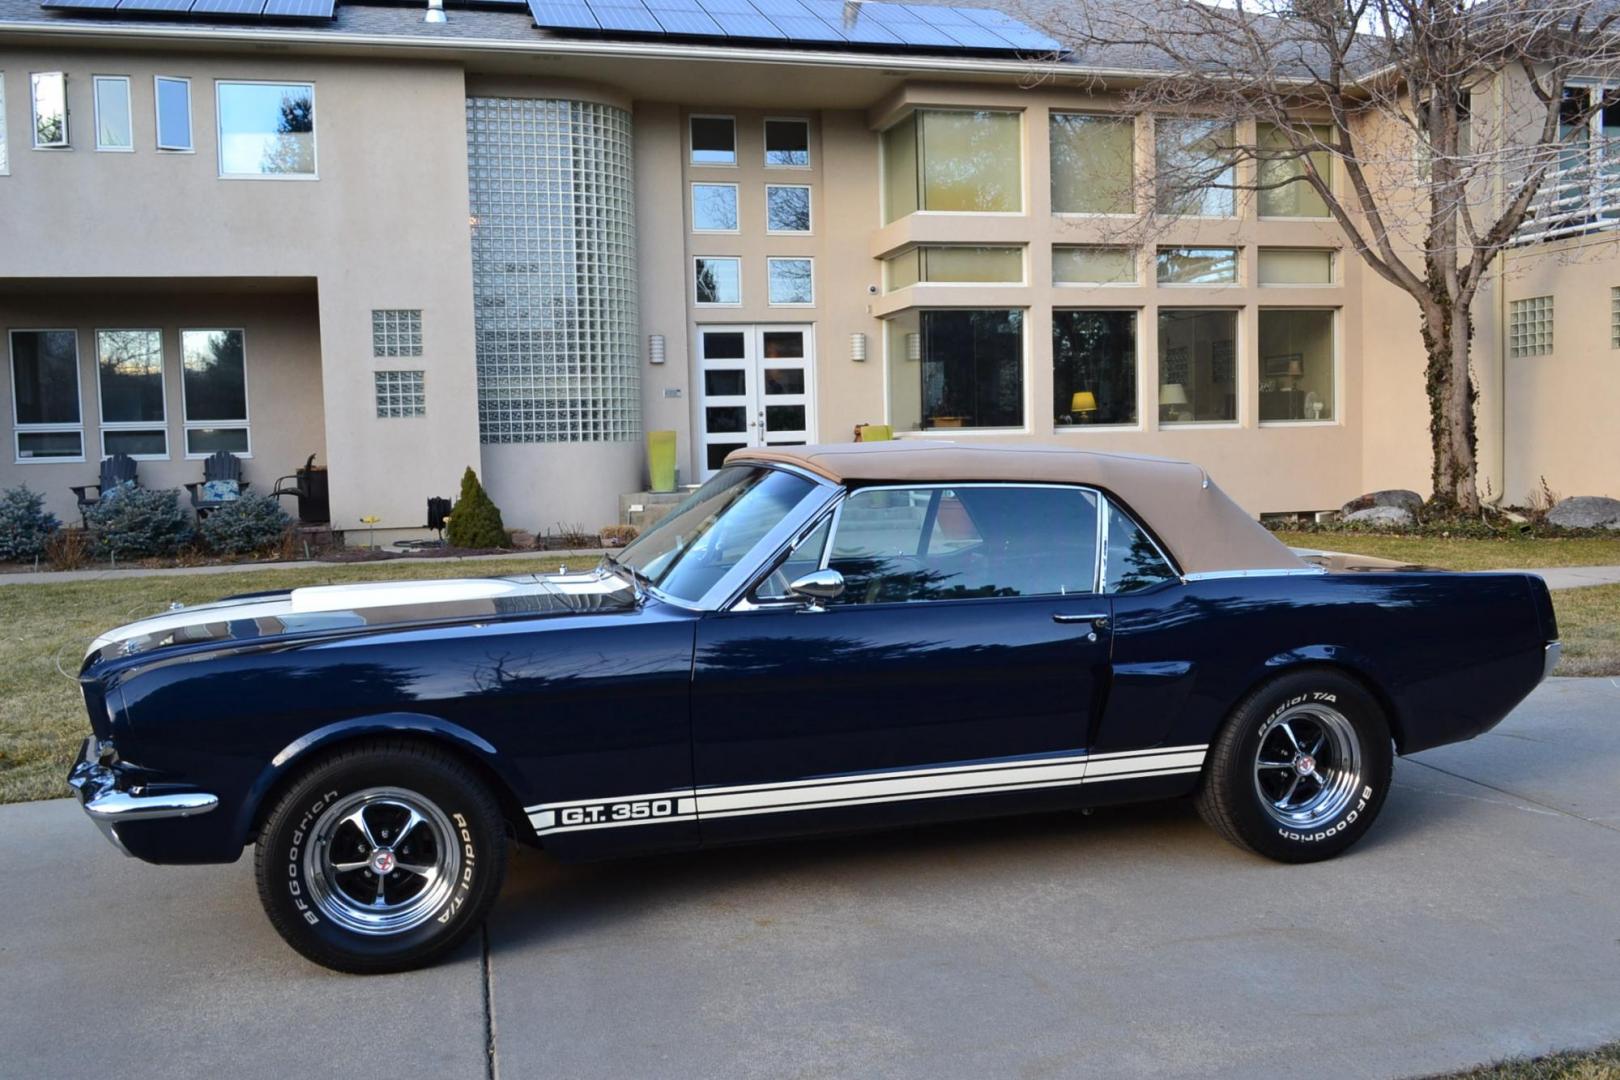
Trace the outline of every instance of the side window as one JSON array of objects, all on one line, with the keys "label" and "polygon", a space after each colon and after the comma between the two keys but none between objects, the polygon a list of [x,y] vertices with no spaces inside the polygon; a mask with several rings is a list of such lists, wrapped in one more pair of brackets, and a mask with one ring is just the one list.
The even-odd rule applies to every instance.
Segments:
[{"label": "side window", "polygon": [[1140,590],[1167,580],[1174,580],[1177,576],[1146,533],[1127,515],[1109,502],[1107,508],[1107,541],[1104,566],[1104,593],[1126,593]]},{"label": "side window", "polygon": [[793,581],[820,568],[823,554],[830,531],[831,515],[823,518],[820,523],[797,544],[778,568],[756,587],[752,599],[759,602],[780,601],[792,599],[788,587]]},{"label": "side window", "polygon": [[844,501],[828,564],[845,576],[846,590],[839,603],[851,604],[1091,593],[1094,589],[1097,555],[1097,508],[1094,494],[1076,488],[996,485],[899,489],[871,489],[854,492]]}]

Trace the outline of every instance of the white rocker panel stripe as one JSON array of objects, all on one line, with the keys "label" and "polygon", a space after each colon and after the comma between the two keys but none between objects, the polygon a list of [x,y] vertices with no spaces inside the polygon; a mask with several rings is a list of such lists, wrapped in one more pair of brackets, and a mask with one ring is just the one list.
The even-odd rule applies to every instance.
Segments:
[{"label": "white rocker panel stripe", "polygon": [[933,767],[773,783],[732,786],[539,804],[525,809],[539,836],[593,829],[672,822],[1049,788],[1192,773],[1201,769],[1208,745],[1040,758],[999,763]]}]

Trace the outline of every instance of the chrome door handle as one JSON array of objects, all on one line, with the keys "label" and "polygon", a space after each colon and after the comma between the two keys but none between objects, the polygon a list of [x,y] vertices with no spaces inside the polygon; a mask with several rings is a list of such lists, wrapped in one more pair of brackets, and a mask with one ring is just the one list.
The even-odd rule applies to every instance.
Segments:
[{"label": "chrome door handle", "polygon": [[1061,623],[1090,623],[1096,629],[1105,629],[1107,625],[1109,616],[1105,613],[1101,614],[1082,614],[1054,613],[1052,617],[1054,622]]}]

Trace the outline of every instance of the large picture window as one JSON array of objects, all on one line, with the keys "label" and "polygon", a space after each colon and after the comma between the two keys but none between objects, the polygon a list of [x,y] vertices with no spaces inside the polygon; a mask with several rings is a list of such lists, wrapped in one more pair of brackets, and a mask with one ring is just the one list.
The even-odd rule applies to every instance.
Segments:
[{"label": "large picture window", "polygon": [[[1327,150],[1305,154],[1295,148],[1287,130],[1271,124],[1261,124],[1257,131],[1259,151],[1258,174],[1258,213],[1264,217],[1328,217],[1329,211],[1323,198],[1307,180],[1304,160],[1307,156],[1318,175],[1325,179],[1332,191],[1332,160]],[[1332,142],[1332,131],[1325,126],[1309,125],[1297,128],[1298,141],[1314,140],[1325,143]]]},{"label": "large picture window", "polygon": [[250,453],[244,336],[240,329],[198,329],[181,331],[182,371],[186,450],[188,457],[204,457],[220,450],[243,455]]},{"label": "large picture window", "polygon": [[887,327],[890,422],[898,430],[1023,427],[1024,421],[1024,313],[1020,310],[925,310],[909,312],[890,320]]},{"label": "large picture window", "polygon": [[1218,121],[1160,118],[1155,125],[1156,210],[1162,214],[1181,216],[1229,217],[1234,215],[1235,171],[1232,162],[1234,131],[1230,125]]},{"label": "large picture window", "polygon": [[1019,212],[1022,208],[1020,114],[1013,112],[920,110],[884,132],[882,139],[886,222],[920,210],[939,212]]},{"label": "large picture window", "polygon": [[1335,419],[1335,376],[1334,311],[1321,309],[1262,309],[1259,313],[1260,421],[1323,421]]},{"label": "large picture window", "polygon": [[1158,320],[1159,402],[1161,424],[1232,422],[1237,419],[1236,394],[1237,311],[1222,309],[1160,309]]},{"label": "large picture window", "polygon": [[97,331],[97,372],[103,455],[124,452],[134,457],[162,459],[168,457],[165,393],[161,333],[154,329],[118,329]]},{"label": "large picture window", "polygon": [[1021,284],[1024,280],[1023,248],[958,245],[930,245],[915,248],[884,260],[888,291],[922,283]]},{"label": "large picture window", "polygon": [[1058,310],[1053,312],[1053,422],[1060,427],[1075,426],[1128,425],[1137,423],[1137,386],[1136,315],[1134,311]]},{"label": "large picture window", "polygon": [[230,178],[315,178],[317,171],[314,86],[308,83],[218,82],[217,89],[220,176]]},{"label": "large picture window", "polygon": [[13,330],[9,335],[15,430],[15,453],[17,462],[53,460],[84,460],[77,340],[74,330]]},{"label": "large picture window", "polygon": [[1134,120],[1122,116],[1053,112],[1050,122],[1052,209],[1057,213],[1128,214],[1134,211]]}]

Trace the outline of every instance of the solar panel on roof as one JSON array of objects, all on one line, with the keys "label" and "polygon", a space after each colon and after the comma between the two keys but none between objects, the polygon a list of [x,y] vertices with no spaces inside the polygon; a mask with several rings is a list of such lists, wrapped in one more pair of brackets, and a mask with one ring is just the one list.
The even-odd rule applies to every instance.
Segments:
[{"label": "solar panel on roof", "polygon": [[786,35],[745,0],[699,0],[707,13],[728,35],[733,37],[763,39],[783,39]]},{"label": "solar panel on roof", "polygon": [[960,44],[948,34],[920,18],[899,4],[873,2],[860,4],[861,13],[874,19],[896,34],[904,43],[917,46],[953,46]]},{"label": "solar panel on roof", "polygon": [[47,9],[89,11],[103,11],[112,9],[116,7],[118,0],[45,0],[42,7]]},{"label": "solar panel on roof", "polygon": [[119,12],[146,12],[183,13],[189,11],[192,5],[192,0],[121,0],[118,6]]},{"label": "solar panel on roof", "polygon": [[912,14],[951,36],[966,47],[999,50],[1012,47],[1012,43],[990,29],[968,17],[966,13],[958,9],[946,7],[905,4],[905,8]]},{"label": "solar panel on roof", "polygon": [[260,15],[265,5],[265,0],[195,0],[191,8],[192,15],[229,15],[251,17]]},{"label": "solar panel on roof", "polygon": [[662,34],[665,30],[639,0],[616,0],[612,3],[603,3],[599,0],[589,6],[603,29],[640,33]]},{"label": "solar panel on roof", "polygon": [[333,17],[335,0],[267,0],[262,15],[267,18],[286,18],[309,19],[329,18]]},{"label": "solar panel on roof", "polygon": [[726,37],[725,32],[717,23],[701,10],[673,10],[650,4],[649,9],[654,17],[668,34],[677,36],[700,37]]},{"label": "solar panel on roof", "polygon": [[530,9],[537,26],[555,29],[596,30],[601,29],[588,5],[579,0],[529,0]]},{"label": "solar panel on roof", "polygon": [[754,0],[754,7],[779,28],[791,40],[797,42],[841,42],[847,40],[835,27],[815,15],[796,0]]},{"label": "solar panel on roof", "polygon": [[1019,49],[1052,52],[1065,51],[1062,43],[1051,37],[1032,28],[1003,12],[989,9],[967,7],[955,9],[967,17],[992,30]]}]

